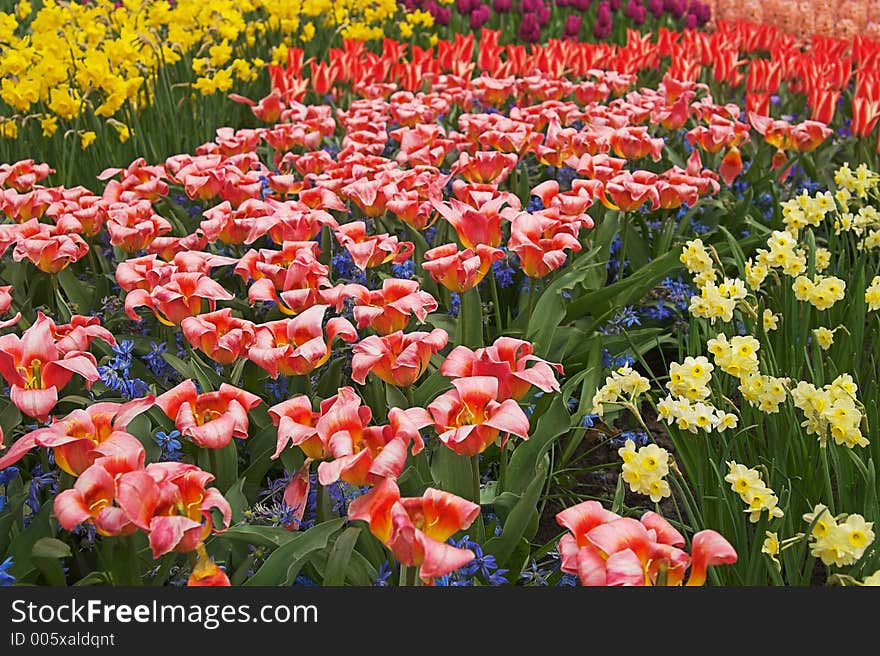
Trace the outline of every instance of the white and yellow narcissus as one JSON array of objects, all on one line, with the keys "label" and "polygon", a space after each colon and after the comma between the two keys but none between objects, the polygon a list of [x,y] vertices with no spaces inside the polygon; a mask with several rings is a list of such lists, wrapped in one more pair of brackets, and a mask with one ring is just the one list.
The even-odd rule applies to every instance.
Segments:
[{"label": "white and yellow narcissus", "polygon": [[826,447],[829,434],[836,444],[853,448],[857,446],[867,446],[870,442],[862,435],[860,427],[863,416],[856,399],[857,386],[849,374],[841,374],[832,383],[819,388],[803,380],[790,392],[795,406],[804,412],[806,419],[801,425],[806,429],[807,433],[817,435],[822,448]]},{"label": "white and yellow narcissus", "polygon": [[709,384],[714,366],[705,356],[692,357],[688,355],[682,364],[674,362],[670,365],[669,374],[670,378],[666,385],[666,387],[672,395],[684,397],[692,401],[706,399],[710,394]]},{"label": "white and yellow narcissus", "polygon": [[611,376],[606,377],[605,384],[596,391],[592,400],[592,413],[602,417],[604,412],[604,404],[611,403],[633,403],[637,396],[650,390],[650,384],[649,380],[634,370],[627,364],[613,371]]},{"label": "white and yellow narcissus", "polygon": [[746,467],[734,461],[727,461],[728,473],[725,477],[725,481],[730,483],[731,487],[747,505],[745,512],[749,513],[750,522],[755,523],[759,520],[762,511],[766,511],[770,519],[784,516],[783,510],[778,507],[778,499],[773,490],[766,486],[757,470]]},{"label": "white and yellow narcissus", "polygon": [[625,482],[629,484],[631,491],[649,496],[654,503],[659,502],[662,498],[670,496],[671,492],[669,485],[665,478],[669,472],[670,453],[656,444],[649,444],[636,450],[634,440],[626,440],[624,447],[617,450],[623,461],[621,476]]},{"label": "white and yellow narcissus", "polygon": [[804,513],[803,518],[810,526],[810,546],[812,555],[821,559],[825,565],[846,566],[853,564],[861,558],[865,551],[874,541],[873,522],[867,522],[861,514],[842,514],[835,517],[824,504],[816,504],[812,513]]},{"label": "white and yellow narcissus", "polygon": [[880,309],[880,276],[874,276],[870,284],[865,291],[865,300],[869,310],[874,311]]}]

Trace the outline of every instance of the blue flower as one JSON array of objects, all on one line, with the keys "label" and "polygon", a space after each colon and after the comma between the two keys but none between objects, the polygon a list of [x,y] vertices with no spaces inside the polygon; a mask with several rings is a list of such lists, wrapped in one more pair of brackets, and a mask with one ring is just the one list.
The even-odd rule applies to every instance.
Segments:
[{"label": "blue flower", "polygon": [[532,558],[528,567],[520,573],[520,580],[524,581],[524,585],[531,586],[548,586],[549,582],[548,578],[554,570],[541,568],[536,561]]},{"label": "blue flower", "polygon": [[18,476],[19,472],[18,468],[15,466],[8,466],[0,471],[0,485],[4,485],[10,482]]},{"label": "blue flower", "polygon": [[640,430],[627,430],[629,431],[624,431],[617,436],[610,439],[612,445],[620,447],[625,445],[628,440],[632,440],[636,446],[645,446],[648,444],[649,438],[648,434],[644,431]]},{"label": "blue flower", "polygon": [[411,279],[415,272],[415,263],[411,258],[401,263],[392,265],[391,269],[392,275],[398,278],[405,279]]},{"label": "blue flower", "polygon": [[577,585],[577,576],[569,573],[564,573],[557,584],[557,586],[568,586],[573,587]]},{"label": "blue flower", "polygon": [[354,263],[351,256],[347,250],[343,250],[332,257],[331,264],[333,270],[336,275],[337,279],[345,279],[358,284],[366,285],[366,275]]},{"label": "blue flower", "polygon": [[57,487],[57,480],[59,472],[57,470],[44,473],[40,464],[36,464],[30,473],[31,477],[29,482],[27,504],[30,509],[36,514],[40,507],[39,492],[46,487],[50,495],[54,495]]},{"label": "blue flower", "polygon": [[378,587],[386,587],[390,585],[390,579],[392,572],[389,562],[387,560],[379,567],[374,585]]},{"label": "blue flower", "polygon": [[288,380],[286,376],[280,375],[274,379],[269,378],[264,384],[266,391],[272,394],[275,400],[278,401],[288,398]]},{"label": "blue flower", "polygon": [[603,326],[599,328],[598,332],[602,334],[620,334],[624,329],[641,325],[641,322],[633,306],[629,305],[624,307],[610,320]]},{"label": "blue flower", "polygon": [[452,292],[450,296],[450,306],[448,312],[449,315],[458,316],[460,309],[460,296],[457,292]]},{"label": "blue flower", "polygon": [[598,414],[594,414],[585,414],[581,419],[580,425],[583,427],[593,428],[596,422],[599,418]]},{"label": "blue flower", "polygon": [[180,441],[181,433],[177,430],[172,430],[169,434],[162,431],[157,431],[154,437],[162,452],[160,458],[163,461],[178,461],[182,458],[183,454],[181,450],[182,446]]},{"label": "blue flower", "polygon": [[12,567],[13,563],[12,557],[7,557],[0,565],[0,587],[5,587],[12,586],[15,582],[16,578],[7,571]]},{"label": "blue flower", "polygon": [[669,318],[673,315],[672,309],[666,305],[665,301],[659,300],[644,306],[640,310],[642,315],[647,318],[659,321],[663,321]]},{"label": "blue flower", "polygon": [[532,213],[545,209],[544,205],[540,198],[534,196],[531,197],[527,206],[527,212]]}]

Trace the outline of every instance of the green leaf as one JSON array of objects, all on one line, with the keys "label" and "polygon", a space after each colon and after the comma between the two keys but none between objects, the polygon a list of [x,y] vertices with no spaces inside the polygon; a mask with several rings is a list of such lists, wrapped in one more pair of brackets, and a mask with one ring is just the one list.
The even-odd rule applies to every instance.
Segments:
[{"label": "green leaf", "polygon": [[336,539],[330,552],[323,584],[327,586],[342,586],[345,582],[349,564],[354,548],[362,529],[360,527],[350,526],[344,530],[340,536]]},{"label": "green leaf", "polygon": [[56,559],[68,557],[72,555],[69,544],[55,538],[48,537],[44,537],[35,542],[31,551],[31,556],[35,558],[52,558]]},{"label": "green leaf", "polygon": [[280,547],[302,534],[281,527],[240,524],[231,527],[225,531],[212,537],[212,541],[220,541],[239,542],[267,547]]},{"label": "green leaf", "polygon": [[530,435],[529,439],[518,444],[514,450],[510,460],[504,482],[504,490],[520,496],[533,479],[535,473],[544,455],[556,439],[570,430],[571,420],[563,395],[559,394],[554,396],[549,408],[545,413],[538,418],[536,428]]},{"label": "green leaf", "polygon": [[460,310],[458,320],[457,340],[459,345],[463,345],[473,349],[483,346],[483,323],[481,299],[476,286],[460,295]]},{"label": "green leaf", "polygon": [[389,410],[392,408],[400,408],[404,409],[408,407],[408,402],[405,396],[398,387],[391,385],[386,385],[386,398]]},{"label": "green leaf", "polygon": [[418,387],[414,389],[413,396],[416,405],[423,408],[450,386],[449,379],[441,374],[438,370],[427,377]]},{"label": "green leaf", "polygon": [[441,443],[432,455],[430,466],[432,476],[437,486],[444,491],[463,497],[467,499],[471,497],[473,485],[473,476],[470,457],[459,455]]},{"label": "green leaf", "polygon": [[54,535],[50,520],[54,507],[54,500],[50,499],[45,502],[26,528],[13,539],[10,545],[9,553],[13,558],[13,564],[9,572],[17,579],[22,579],[34,570],[34,564],[31,559],[34,546],[39,539]]},{"label": "green leaf", "polygon": [[328,363],[316,386],[316,394],[322,398],[329,398],[336,394],[342,383],[342,369],[344,362],[344,358],[335,358]]},{"label": "green leaf", "polygon": [[286,586],[292,584],[300,570],[307,560],[314,552],[326,548],[330,539],[345,523],[345,518],[337,518],[317,525],[304,532],[295,534],[289,541],[272,552],[256,573],[243,584],[247,586]]},{"label": "green leaf", "polygon": [[59,559],[68,557],[72,555],[69,545],[55,538],[44,537],[35,542],[31,551],[31,560],[47,581],[49,585],[58,586],[66,585],[66,577]]},{"label": "green leaf", "polygon": [[501,535],[493,537],[485,543],[484,550],[489,553],[494,554],[500,567],[506,567],[514,551],[529,527],[537,528],[537,505],[545,482],[547,471],[547,465],[543,463],[538,468],[525,491],[518,499],[504,521]]},{"label": "green leaf", "polygon": [[196,379],[196,374],[194,369],[191,365],[175,355],[163,351],[162,357],[179,373],[186,379]]},{"label": "green leaf", "polygon": [[94,296],[90,293],[90,287],[77,279],[73,271],[68,267],[57,273],[57,279],[61,287],[64,291],[67,297],[75,306],[78,313],[85,314],[92,306],[95,301]]},{"label": "green leaf", "polygon": [[232,511],[231,520],[232,523],[238,523],[244,520],[244,511],[250,505],[244,493],[245,478],[241,477],[225,492],[224,496],[229,503]]}]

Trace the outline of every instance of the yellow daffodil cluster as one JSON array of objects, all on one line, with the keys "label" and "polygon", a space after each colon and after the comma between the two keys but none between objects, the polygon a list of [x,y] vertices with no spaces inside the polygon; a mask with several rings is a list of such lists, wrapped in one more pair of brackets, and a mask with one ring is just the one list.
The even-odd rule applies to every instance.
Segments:
[{"label": "yellow daffodil cluster", "polygon": [[826,445],[829,433],[836,444],[853,448],[857,446],[867,446],[870,442],[862,435],[860,427],[864,416],[856,398],[857,386],[849,374],[841,374],[831,383],[820,389],[803,380],[790,392],[795,406],[803,411],[806,419],[801,425],[806,429],[807,433],[817,435],[823,449]]},{"label": "yellow daffodil cluster", "polygon": [[738,423],[737,415],[720,410],[708,403],[700,401],[693,403],[684,397],[675,397],[668,395],[657,403],[657,410],[659,418],[665,420],[669,426],[673,423],[681,430],[686,430],[692,433],[702,430],[708,433],[714,430],[720,433],[729,428],[735,428]]},{"label": "yellow daffodil cluster", "polygon": [[[0,12],[0,134],[7,138],[17,137],[18,127],[26,121],[38,121],[45,137],[57,132],[60,122],[70,122],[82,115],[122,119],[125,106],[137,110],[155,102],[157,84],[164,84],[162,70],[183,60],[194,72],[193,88],[202,95],[230,91],[235,81],[252,81],[265,62],[254,55],[257,48],[279,43],[299,46],[312,40],[318,29],[337,37],[363,40],[384,38],[386,26],[404,13],[395,0],[213,0],[207,3],[200,0],[127,0],[123,4],[109,0],[95,0],[87,3],[64,0],[44,0],[35,13],[26,0],[19,0],[14,11]],[[427,12],[413,12],[406,24],[430,30],[434,21]],[[121,139],[130,133],[116,129]]]},{"label": "yellow daffodil cluster", "polygon": [[592,413],[596,414],[601,417],[604,413],[604,404],[611,403],[625,403],[633,405],[636,397],[650,389],[650,383],[647,378],[635,371],[627,364],[613,371],[611,376],[606,377],[605,384],[597,390],[592,399]]},{"label": "yellow daffodil cluster", "polygon": [[838,301],[845,297],[845,282],[836,276],[824,276],[818,275],[812,280],[805,276],[798,276],[792,285],[795,296],[799,301],[806,301],[818,309],[823,310],[829,309]]},{"label": "yellow daffodil cluster", "polygon": [[835,172],[834,179],[835,184],[838,188],[835,197],[842,207],[846,209],[850,200],[856,198],[863,200],[867,198],[870,192],[877,188],[880,177],[877,173],[870,171],[865,163],[860,164],[854,171],[850,168],[849,163],[845,163]]},{"label": "yellow daffodil cluster", "polygon": [[873,311],[879,309],[880,309],[880,276],[874,276],[870,284],[865,292],[865,301],[868,306],[868,309]]},{"label": "yellow daffodil cluster", "polygon": [[693,357],[689,356],[680,364],[673,362],[670,366],[670,380],[665,384],[670,393],[667,397],[659,401],[657,405],[658,416],[671,425],[674,421],[679,429],[695,433],[698,429],[707,432],[714,430],[721,432],[737,425],[738,419],[736,415],[719,410],[705,401],[711,393],[709,385],[714,365],[704,356]]},{"label": "yellow daffodil cluster", "polygon": [[670,453],[656,444],[649,444],[636,450],[634,440],[626,440],[625,445],[617,450],[623,461],[621,476],[633,492],[649,496],[654,503],[658,502],[663,498],[671,495],[669,483],[664,479],[669,473]]},{"label": "yellow daffodil cluster", "polygon": [[773,490],[766,486],[758,470],[749,468],[734,461],[727,461],[728,472],[724,480],[730,484],[733,491],[738,493],[743,502],[747,504],[745,512],[749,514],[749,521],[755,524],[759,521],[762,511],[766,511],[769,518],[778,518],[784,515],[783,510],[778,507],[778,499]]},{"label": "yellow daffodil cluster", "polygon": [[682,252],[679,258],[680,262],[685,265],[689,272],[694,275],[694,280],[698,287],[702,287],[708,282],[714,282],[716,275],[713,264],[713,259],[706,247],[701,239],[694,239],[686,242]]},{"label": "yellow daffodil cluster", "polygon": [[819,192],[814,196],[810,196],[808,191],[804,190],[797,196],[781,203],[783,220],[786,227],[786,231],[796,238],[800,230],[807,225],[818,227],[829,212],[836,210],[835,198],[830,191]]},{"label": "yellow daffodil cluster", "polygon": [[804,513],[803,518],[810,526],[810,547],[812,555],[821,559],[825,565],[846,566],[854,564],[874,541],[873,522],[867,522],[861,514],[841,514],[835,517],[824,504],[816,504],[812,513]]},{"label": "yellow daffodil cluster", "polygon": [[725,322],[731,322],[737,301],[745,298],[747,291],[742,280],[725,278],[723,283],[719,285],[709,279],[701,288],[701,295],[691,297],[689,310],[693,315],[709,319],[713,325],[716,319],[720,319]]},{"label": "yellow daffodil cluster", "polygon": [[753,291],[757,291],[771,270],[779,268],[784,275],[793,277],[801,274],[807,270],[807,260],[806,251],[800,247],[796,238],[791,232],[774,230],[767,241],[768,249],[757,249],[755,258],[747,260],[745,271],[747,284]]}]

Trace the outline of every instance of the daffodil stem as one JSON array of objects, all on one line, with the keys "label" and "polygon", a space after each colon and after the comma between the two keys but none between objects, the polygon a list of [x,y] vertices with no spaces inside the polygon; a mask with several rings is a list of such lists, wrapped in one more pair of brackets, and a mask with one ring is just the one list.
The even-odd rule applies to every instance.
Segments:
[{"label": "daffodil stem", "polygon": [[824,481],[828,499],[827,501],[827,505],[832,516],[835,515],[835,508],[832,484],[831,481],[828,460],[827,446],[823,448],[820,448]]}]

